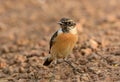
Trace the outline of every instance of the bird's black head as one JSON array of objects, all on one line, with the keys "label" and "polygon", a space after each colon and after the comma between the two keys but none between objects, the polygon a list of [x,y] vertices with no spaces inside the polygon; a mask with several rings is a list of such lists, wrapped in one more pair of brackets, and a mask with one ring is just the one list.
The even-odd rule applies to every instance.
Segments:
[{"label": "bird's black head", "polygon": [[61,27],[63,32],[68,32],[72,29],[75,28],[76,24],[74,21],[68,18],[62,18],[58,23]]}]

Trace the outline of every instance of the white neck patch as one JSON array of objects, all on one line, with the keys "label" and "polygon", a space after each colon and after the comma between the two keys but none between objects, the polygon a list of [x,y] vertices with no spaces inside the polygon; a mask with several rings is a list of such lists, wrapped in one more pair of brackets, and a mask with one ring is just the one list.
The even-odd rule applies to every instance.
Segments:
[{"label": "white neck patch", "polygon": [[69,31],[71,32],[69,33],[76,34],[77,34],[77,28],[75,27]]},{"label": "white neck patch", "polygon": [[62,29],[61,28],[59,29],[57,34],[59,35],[59,34],[63,33]]}]

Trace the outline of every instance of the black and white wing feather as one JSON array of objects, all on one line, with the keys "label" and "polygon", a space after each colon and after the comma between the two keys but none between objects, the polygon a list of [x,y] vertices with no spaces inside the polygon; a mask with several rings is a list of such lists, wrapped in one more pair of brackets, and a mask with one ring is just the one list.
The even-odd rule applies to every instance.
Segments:
[{"label": "black and white wing feather", "polygon": [[58,32],[59,31],[56,31],[51,38],[50,41],[49,46],[50,44],[49,50],[49,54],[51,49],[51,48],[55,41],[56,36],[57,38]]}]

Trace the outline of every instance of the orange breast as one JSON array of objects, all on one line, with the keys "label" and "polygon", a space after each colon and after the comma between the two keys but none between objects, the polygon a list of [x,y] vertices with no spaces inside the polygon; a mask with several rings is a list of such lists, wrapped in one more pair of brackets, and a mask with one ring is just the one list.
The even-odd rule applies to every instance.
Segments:
[{"label": "orange breast", "polygon": [[69,53],[71,53],[72,50],[74,46],[78,39],[77,35],[76,35],[69,33],[65,33],[58,35],[55,40],[55,42],[51,49],[51,55],[52,55],[58,58],[62,58],[66,57]]}]

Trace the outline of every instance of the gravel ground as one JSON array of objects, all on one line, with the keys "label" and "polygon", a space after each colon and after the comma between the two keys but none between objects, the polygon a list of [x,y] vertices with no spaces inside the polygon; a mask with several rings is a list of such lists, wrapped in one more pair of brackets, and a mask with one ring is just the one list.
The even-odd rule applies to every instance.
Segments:
[{"label": "gravel ground", "polygon": [[[120,0],[68,0],[70,1],[64,0],[0,0],[0,82],[57,82],[120,82]],[[69,17],[76,21],[78,29],[79,39],[74,49],[72,54],[69,56],[68,60],[77,70],[74,71],[69,65],[64,62],[59,63],[55,68],[55,73],[53,74],[53,69],[54,65],[53,63],[47,67],[43,66],[44,59],[48,55],[49,47],[49,40],[52,35],[59,27],[56,23],[63,17]],[[54,79],[51,78],[52,75],[55,75]]]}]

